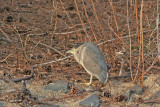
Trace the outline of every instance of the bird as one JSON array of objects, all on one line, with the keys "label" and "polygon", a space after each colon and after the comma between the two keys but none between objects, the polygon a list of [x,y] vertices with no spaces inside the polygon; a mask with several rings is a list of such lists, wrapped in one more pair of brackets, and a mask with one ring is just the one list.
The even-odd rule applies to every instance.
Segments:
[{"label": "bird", "polygon": [[89,41],[78,44],[74,46],[72,46],[74,47],[66,52],[66,53],[70,53],[73,54],[74,57],[77,62],[82,65],[85,70],[90,74],[90,82],[88,83],[81,83],[87,85],[93,84],[92,83],[92,79],[94,75],[101,83],[105,84],[107,82],[108,76],[107,69],[107,65],[105,59],[105,58],[102,52],[97,45],[92,42],[87,42]]}]

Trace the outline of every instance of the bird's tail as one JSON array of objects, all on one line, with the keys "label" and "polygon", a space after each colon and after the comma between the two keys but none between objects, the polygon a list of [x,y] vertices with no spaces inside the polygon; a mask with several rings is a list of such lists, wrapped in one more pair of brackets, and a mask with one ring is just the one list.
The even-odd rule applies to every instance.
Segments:
[{"label": "bird's tail", "polygon": [[105,84],[107,82],[108,78],[108,74],[105,70],[105,73],[103,72],[100,74],[98,78],[100,82],[104,83]]}]

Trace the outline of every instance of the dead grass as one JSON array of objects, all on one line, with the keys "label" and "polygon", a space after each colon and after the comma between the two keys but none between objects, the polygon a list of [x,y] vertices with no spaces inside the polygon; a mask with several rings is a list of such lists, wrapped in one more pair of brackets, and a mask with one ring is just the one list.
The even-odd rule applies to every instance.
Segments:
[{"label": "dead grass", "polygon": [[116,58],[115,52],[125,50],[126,54],[122,56],[125,62],[122,75],[130,75],[132,82],[137,83],[139,80],[143,87],[143,76],[158,72],[160,63],[158,61],[157,34],[156,26],[157,8],[156,1],[150,1],[152,0],[144,1],[136,0],[131,2],[130,0],[111,0],[107,1],[103,0],[74,0],[66,1],[62,0],[58,1],[40,0],[18,0],[8,1],[2,0],[0,6],[0,67],[1,77],[10,75],[14,78],[24,77],[31,74],[25,72],[31,69],[34,65],[35,81],[41,80],[47,83],[46,81],[53,81],[61,79],[72,82],[73,81],[87,81],[83,79],[88,79],[88,75],[83,72],[84,70],[72,57],[68,58],[65,52],[74,45],[86,41],[91,41],[99,45],[105,55],[106,60],[109,67],[109,72],[110,76],[117,76],[119,72],[121,64],[118,63],[119,59]]}]

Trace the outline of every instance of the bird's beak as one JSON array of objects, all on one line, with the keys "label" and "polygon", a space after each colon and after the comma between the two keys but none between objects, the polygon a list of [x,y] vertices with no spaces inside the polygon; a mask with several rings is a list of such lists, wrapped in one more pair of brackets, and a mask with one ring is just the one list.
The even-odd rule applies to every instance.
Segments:
[{"label": "bird's beak", "polygon": [[72,49],[67,51],[66,53],[70,53],[73,54],[75,50],[73,47]]}]

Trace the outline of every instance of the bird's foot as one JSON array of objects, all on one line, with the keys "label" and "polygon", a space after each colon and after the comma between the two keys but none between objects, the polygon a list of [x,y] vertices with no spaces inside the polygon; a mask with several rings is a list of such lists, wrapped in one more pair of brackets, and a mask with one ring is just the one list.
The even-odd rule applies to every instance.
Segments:
[{"label": "bird's foot", "polygon": [[88,85],[87,86],[91,85],[91,83],[84,83],[84,85]]},{"label": "bird's foot", "polygon": [[77,84],[84,85],[88,86],[92,84],[90,83],[74,83]]}]

